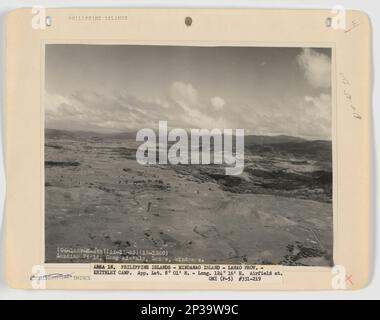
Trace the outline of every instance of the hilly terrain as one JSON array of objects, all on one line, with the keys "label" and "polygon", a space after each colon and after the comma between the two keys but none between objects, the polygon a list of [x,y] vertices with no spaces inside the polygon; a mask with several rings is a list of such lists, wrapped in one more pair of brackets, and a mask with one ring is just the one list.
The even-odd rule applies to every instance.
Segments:
[{"label": "hilly terrain", "polygon": [[[239,263],[330,266],[332,262],[332,150],[331,141],[316,140],[312,141],[290,136],[245,136],[245,168],[240,176],[225,176],[225,165],[139,165],[134,158],[139,144],[135,139],[135,133],[102,133],[45,129],[45,222],[46,262],[97,262],[101,261],[122,262],[140,261],[151,262],[176,262]],[[162,253],[141,255],[141,250],[158,252]],[[89,250],[104,253],[88,255]],[[105,249],[113,250],[114,254],[105,254]]]}]

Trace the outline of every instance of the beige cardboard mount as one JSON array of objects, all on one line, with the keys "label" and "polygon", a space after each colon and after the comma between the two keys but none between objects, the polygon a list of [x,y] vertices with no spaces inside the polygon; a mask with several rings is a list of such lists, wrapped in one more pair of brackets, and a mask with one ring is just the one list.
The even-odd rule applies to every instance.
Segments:
[{"label": "beige cardboard mount", "polygon": [[[9,12],[6,19],[6,86],[5,90],[6,184],[6,215],[5,220],[6,242],[6,279],[10,286],[18,288],[76,289],[172,289],[253,290],[332,290],[343,286],[334,286],[335,276],[344,269],[343,281],[347,290],[361,288],[369,282],[369,268],[370,156],[370,27],[367,15],[357,11],[344,11],[346,25],[344,29],[335,26],[335,13],[329,10],[205,9],[46,9],[48,25],[44,28],[33,28],[32,24],[35,13],[30,7]],[[283,267],[281,281],[267,282],[211,282],[203,278],[186,281],[180,277],[148,277],[148,281],[137,277],[128,279],[91,277],[91,264],[44,264],[44,201],[43,143],[44,50],[45,43],[135,44],[186,45],[261,46],[332,47],[333,165],[334,262],[337,268],[321,267]],[[192,17],[192,26],[185,25],[186,17]],[[124,20],[112,19],[118,16],[127,16]]]}]

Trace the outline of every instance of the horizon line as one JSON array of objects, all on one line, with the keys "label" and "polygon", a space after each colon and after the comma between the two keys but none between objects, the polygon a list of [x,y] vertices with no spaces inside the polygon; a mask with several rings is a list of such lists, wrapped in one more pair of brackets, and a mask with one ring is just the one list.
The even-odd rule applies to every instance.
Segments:
[{"label": "horizon line", "polygon": [[[105,135],[110,135],[127,134],[125,133],[133,134],[137,133],[138,130],[132,131],[120,131],[110,132],[89,130],[85,130],[65,129],[49,128],[45,127],[44,130],[55,130],[57,131],[76,132],[91,133]],[[328,141],[332,142],[332,138],[328,139],[324,138],[313,138],[301,136],[297,136],[286,134],[271,134],[273,135],[267,134],[244,134],[245,137],[251,136],[266,137],[290,137],[300,139],[307,141]],[[190,129],[186,129],[184,130],[189,131],[193,129],[198,129],[196,128],[192,128]],[[156,132],[159,130],[151,129]],[[223,128],[219,130],[223,131]],[[177,128],[172,128],[175,129]],[[209,130],[211,129],[206,129]]]}]

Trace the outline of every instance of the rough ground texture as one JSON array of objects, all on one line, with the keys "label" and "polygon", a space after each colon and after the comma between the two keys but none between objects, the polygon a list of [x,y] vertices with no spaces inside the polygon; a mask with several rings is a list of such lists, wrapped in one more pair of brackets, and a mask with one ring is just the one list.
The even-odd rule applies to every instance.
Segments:
[{"label": "rough ground texture", "polygon": [[[135,160],[136,143],[133,135],[104,135],[87,133],[47,130],[45,136],[45,221],[46,262],[92,262],[109,260],[105,254],[99,257],[57,257],[57,248],[69,248],[112,249],[120,252],[120,257],[133,255],[136,249],[166,251],[166,262],[241,263],[327,266],[333,264],[332,255],[333,242],[332,203],[331,142],[323,141],[306,141],[288,137],[261,140],[257,137],[247,137],[245,149],[245,169],[241,176],[225,176],[222,166],[160,165],[141,166]],[[142,261],[153,261],[153,256],[145,255]]]}]

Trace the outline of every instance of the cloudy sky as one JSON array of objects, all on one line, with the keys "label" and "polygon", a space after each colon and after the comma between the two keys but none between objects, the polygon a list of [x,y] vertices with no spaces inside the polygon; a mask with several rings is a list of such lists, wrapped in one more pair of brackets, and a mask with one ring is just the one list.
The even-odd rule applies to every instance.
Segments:
[{"label": "cloudy sky", "polygon": [[168,120],[168,127],[191,128],[228,128],[232,129],[243,128],[247,134],[273,135],[283,134],[313,139],[331,139],[331,50],[326,48],[232,47],[198,47],[158,46],[50,44],[46,46],[45,87],[45,119],[47,128],[107,132],[135,131],[144,128],[158,128],[158,120]]}]

